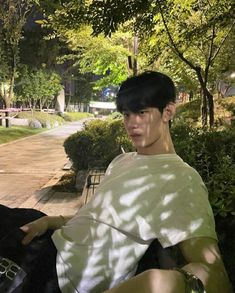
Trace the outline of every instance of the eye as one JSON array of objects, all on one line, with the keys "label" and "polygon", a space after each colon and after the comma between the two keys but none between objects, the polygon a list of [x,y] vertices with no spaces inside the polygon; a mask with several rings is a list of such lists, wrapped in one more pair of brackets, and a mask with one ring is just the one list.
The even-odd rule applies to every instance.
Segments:
[{"label": "eye", "polygon": [[148,111],[145,109],[143,109],[139,111],[138,114],[143,115]]},{"label": "eye", "polygon": [[125,111],[122,113],[124,117],[129,117],[130,113],[126,111]]}]

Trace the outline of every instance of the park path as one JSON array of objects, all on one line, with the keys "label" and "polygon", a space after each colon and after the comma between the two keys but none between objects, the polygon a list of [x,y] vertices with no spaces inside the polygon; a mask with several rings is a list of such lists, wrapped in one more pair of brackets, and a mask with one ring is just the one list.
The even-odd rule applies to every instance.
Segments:
[{"label": "park path", "polygon": [[86,119],[76,122],[70,122],[60,127],[32,136],[15,141],[6,144],[0,145],[0,203],[13,208],[18,207],[37,208],[49,214],[74,213],[79,205],[78,199],[79,195],[75,193],[64,193],[51,191],[51,188],[61,177],[66,171],[64,169],[69,161],[64,150],[63,143],[68,136],[82,129]]}]

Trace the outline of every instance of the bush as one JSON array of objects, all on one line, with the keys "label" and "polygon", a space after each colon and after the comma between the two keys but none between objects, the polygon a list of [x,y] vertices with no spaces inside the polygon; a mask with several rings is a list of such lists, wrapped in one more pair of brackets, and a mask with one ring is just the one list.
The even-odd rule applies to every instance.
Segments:
[{"label": "bush", "polygon": [[121,147],[126,151],[130,151],[132,148],[130,141],[127,136],[122,122],[121,120],[109,121],[97,120],[93,120],[85,126],[84,130],[76,133],[67,138],[64,143],[65,150],[70,159],[73,161],[73,165],[75,170],[86,169],[96,166],[97,167],[102,167],[106,168],[111,161],[114,157],[121,153]]},{"label": "bush", "polygon": [[217,234],[218,236],[220,249],[223,256],[224,263],[229,275],[231,281],[234,287],[235,285],[235,264],[234,260],[235,244],[235,186],[235,147],[234,143],[235,139],[235,127],[233,126],[220,131],[216,130],[210,131],[202,131],[201,129],[191,128],[188,125],[180,124],[172,127],[172,136],[176,151],[182,159],[197,170],[201,176],[207,187],[209,195],[209,199],[215,216]]},{"label": "bush", "polygon": [[176,113],[175,118],[174,117],[175,122],[182,121],[186,121],[184,122],[195,124],[200,121],[201,113],[200,109],[200,105],[201,101],[197,99],[189,102],[185,104],[177,104],[177,109]]},{"label": "bush", "polygon": [[110,114],[109,118],[110,116],[110,119],[122,119],[123,115],[119,112],[112,112],[114,113]]},{"label": "bush", "polygon": [[235,215],[234,205],[235,207],[235,196],[234,192],[235,188],[235,149],[234,145],[235,137],[235,132],[233,127],[220,131],[203,131],[199,129],[193,129],[184,125],[180,125],[172,128],[172,134],[176,151],[185,161],[199,172],[208,189],[210,201],[215,215],[218,215],[224,217],[230,214]]}]

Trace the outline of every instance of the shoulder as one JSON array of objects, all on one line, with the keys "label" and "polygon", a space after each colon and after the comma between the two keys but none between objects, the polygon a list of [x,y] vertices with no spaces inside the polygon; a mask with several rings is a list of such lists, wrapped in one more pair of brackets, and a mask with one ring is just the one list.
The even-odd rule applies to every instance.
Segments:
[{"label": "shoulder", "polygon": [[106,171],[106,174],[108,174],[111,169],[121,164],[121,165],[126,163],[128,161],[133,157],[134,152],[130,152],[128,153],[123,153],[115,157],[111,162],[108,167]]}]

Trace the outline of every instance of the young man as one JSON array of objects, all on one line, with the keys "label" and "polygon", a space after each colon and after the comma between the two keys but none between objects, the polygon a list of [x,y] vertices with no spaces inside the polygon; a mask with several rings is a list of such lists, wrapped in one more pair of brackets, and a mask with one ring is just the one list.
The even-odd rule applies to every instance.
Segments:
[{"label": "young man", "polygon": [[[20,228],[26,233],[23,243],[28,244],[34,237],[42,234],[49,229],[56,229],[52,237],[57,250],[57,274],[61,292],[99,293],[103,292],[116,293],[158,293],[180,292],[204,292],[203,285],[207,293],[227,293],[231,292],[227,275],[218,249],[213,216],[206,189],[198,173],[179,158],[175,152],[169,129],[169,123],[175,112],[175,88],[171,79],[162,73],[154,72],[147,72],[138,76],[130,78],[121,85],[117,98],[117,108],[124,116],[125,127],[136,149],[136,152],[122,154],[113,160],[107,169],[105,177],[98,187],[96,194],[89,203],[82,207],[73,218],[55,217],[45,216]],[[178,247],[184,259],[184,263],[179,270],[174,268],[178,261],[170,261],[167,265],[146,271],[136,276],[138,263],[154,239],[158,239],[163,248]]]}]

